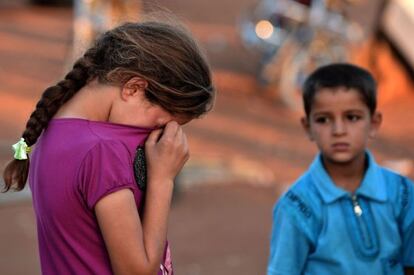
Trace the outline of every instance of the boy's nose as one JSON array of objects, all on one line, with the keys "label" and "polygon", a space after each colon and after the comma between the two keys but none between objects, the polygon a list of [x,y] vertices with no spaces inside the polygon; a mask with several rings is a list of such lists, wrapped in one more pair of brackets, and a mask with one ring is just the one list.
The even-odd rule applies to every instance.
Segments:
[{"label": "boy's nose", "polygon": [[340,119],[336,120],[335,121],[333,124],[332,131],[334,135],[342,135],[346,133],[346,126],[344,122]]}]

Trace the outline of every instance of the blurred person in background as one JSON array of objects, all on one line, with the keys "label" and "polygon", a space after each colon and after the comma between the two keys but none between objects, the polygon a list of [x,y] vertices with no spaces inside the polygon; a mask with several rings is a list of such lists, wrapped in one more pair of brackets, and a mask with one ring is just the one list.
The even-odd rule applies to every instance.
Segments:
[{"label": "blurred person in background", "polygon": [[308,169],[284,195],[276,203],[273,214],[273,226],[268,267],[268,275],[330,274],[352,275],[359,274],[384,274],[391,275],[414,274],[414,185],[408,178],[379,166],[367,148],[368,141],[376,136],[382,120],[381,114],[376,111],[377,98],[375,81],[369,72],[359,67],[349,64],[331,64],[319,68],[310,75],[304,83],[303,96],[305,116],[301,121],[311,141],[315,142],[320,152]]},{"label": "blurred person in background", "polygon": [[73,55],[76,57],[85,51],[91,45],[98,35],[124,22],[130,21],[135,22],[139,21],[142,13],[142,0],[74,0],[74,26],[73,49]]},{"label": "blurred person in background", "polygon": [[[57,84],[46,89],[29,119],[19,142],[14,145],[14,158],[4,170],[5,191],[11,189],[22,190],[29,178],[36,218],[42,274],[173,274],[170,248],[166,239],[168,219],[174,179],[188,158],[188,147],[186,137],[181,126],[206,113],[212,108],[215,92],[212,85],[210,69],[198,46],[189,33],[180,26],[153,21],[139,23],[127,23],[106,32],[76,61],[71,71]],[[141,149],[145,147],[145,154],[136,154]],[[36,145],[32,154],[31,148]]]}]

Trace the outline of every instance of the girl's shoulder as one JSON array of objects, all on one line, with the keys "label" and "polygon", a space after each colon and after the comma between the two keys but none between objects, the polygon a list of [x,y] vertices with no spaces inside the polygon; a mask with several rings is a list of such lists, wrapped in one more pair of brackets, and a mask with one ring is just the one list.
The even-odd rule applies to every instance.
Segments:
[{"label": "girl's shoulder", "polygon": [[73,118],[59,118],[51,120],[51,126],[58,137],[58,139],[64,139],[68,142],[75,145],[94,145],[98,143],[102,143],[101,146],[118,146],[122,144],[126,147],[130,154],[134,154],[138,145],[142,145],[152,130],[152,129],[138,127],[108,122],[85,120],[87,119]]},{"label": "girl's shoulder", "polygon": [[99,139],[96,143],[86,154],[80,165],[77,176],[78,180],[78,188],[83,196],[89,209],[93,209],[96,203],[103,197],[110,193],[126,188],[132,190],[135,196],[139,195],[139,191],[136,186],[132,166],[132,157],[125,144],[118,140]]},{"label": "girl's shoulder", "polygon": [[96,139],[93,145],[91,145],[84,155],[83,159],[81,163],[81,167],[80,171],[83,171],[88,174],[92,171],[98,169],[104,171],[109,170],[114,172],[115,170],[120,175],[125,174],[131,170],[132,164],[132,155],[125,143],[119,140],[115,139]]}]

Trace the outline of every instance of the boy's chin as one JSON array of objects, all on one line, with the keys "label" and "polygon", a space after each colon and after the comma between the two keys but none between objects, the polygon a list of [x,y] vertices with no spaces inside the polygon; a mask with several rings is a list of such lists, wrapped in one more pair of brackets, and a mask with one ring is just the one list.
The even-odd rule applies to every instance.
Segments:
[{"label": "boy's chin", "polygon": [[331,163],[340,165],[344,165],[352,163],[356,158],[356,155],[349,152],[334,152],[336,153],[332,153],[324,154],[324,158]]}]

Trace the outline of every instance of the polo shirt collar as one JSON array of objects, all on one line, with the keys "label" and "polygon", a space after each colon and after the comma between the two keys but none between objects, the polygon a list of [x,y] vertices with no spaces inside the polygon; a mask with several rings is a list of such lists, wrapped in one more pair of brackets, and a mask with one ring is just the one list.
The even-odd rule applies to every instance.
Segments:
[{"label": "polo shirt collar", "polygon": [[[355,192],[356,195],[381,202],[385,202],[387,198],[384,179],[381,175],[381,169],[376,163],[371,153],[367,151],[366,153],[368,162],[368,166],[361,184]],[[345,196],[350,196],[349,192],[337,186],[328,174],[323,165],[321,154],[318,154],[309,168],[309,172],[315,184],[316,189],[319,191],[324,202],[328,204],[333,202]]]}]

